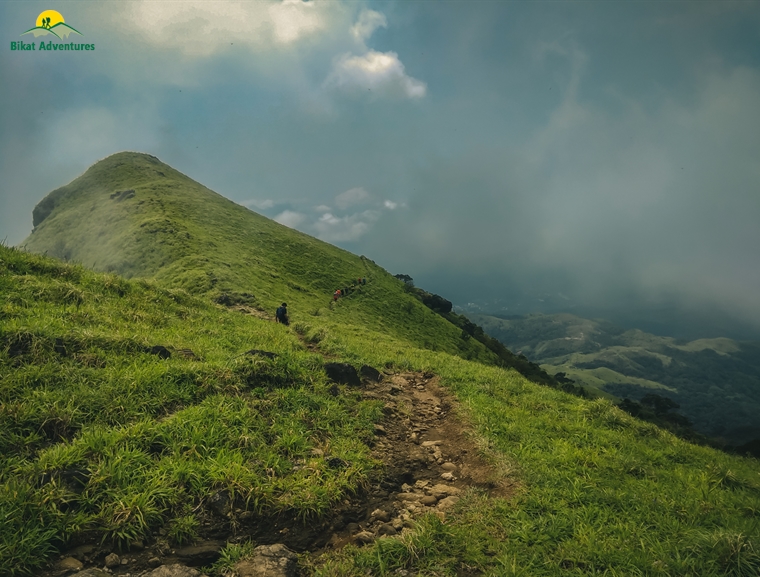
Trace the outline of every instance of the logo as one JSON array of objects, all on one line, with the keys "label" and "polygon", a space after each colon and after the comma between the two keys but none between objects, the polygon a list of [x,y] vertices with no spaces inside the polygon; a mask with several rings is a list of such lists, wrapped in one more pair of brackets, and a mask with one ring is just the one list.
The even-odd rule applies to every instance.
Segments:
[{"label": "logo", "polygon": [[71,43],[55,43],[51,40],[45,42],[44,37],[54,37],[59,40],[66,40],[72,35],[84,36],[83,34],[65,22],[64,17],[58,12],[54,10],[45,10],[37,17],[35,26],[20,35],[22,36],[31,35],[36,38],[43,37],[41,41],[37,42],[11,41],[11,51],[90,51],[95,50],[95,44]]}]

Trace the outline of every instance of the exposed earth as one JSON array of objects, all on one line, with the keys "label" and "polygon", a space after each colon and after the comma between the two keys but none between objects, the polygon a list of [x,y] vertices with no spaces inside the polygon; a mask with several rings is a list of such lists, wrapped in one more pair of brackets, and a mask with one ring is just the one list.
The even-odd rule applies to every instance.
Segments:
[{"label": "exposed earth", "polygon": [[[488,461],[468,427],[460,420],[454,398],[438,385],[438,377],[428,373],[382,373],[365,366],[360,380],[354,371],[355,383],[361,387],[364,398],[384,401],[384,417],[375,429],[375,437],[371,444],[372,456],[385,465],[365,489],[336,507],[323,519],[306,523],[290,518],[262,518],[237,507],[224,491],[210,495],[199,512],[201,539],[191,546],[179,548],[170,546],[163,528],[146,542],[134,544],[129,552],[120,552],[96,543],[81,545],[63,553],[53,567],[37,574],[46,577],[62,577],[73,573],[81,577],[103,577],[110,575],[137,577],[199,577],[199,569],[215,562],[226,544],[252,540],[258,547],[253,558],[238,563],[235,569],[239,577],[294,577],[299,575],[298,556],[311,558],[310,563],[318,563],[319,554],[350,544],[367,544],[382,536],[398,535],[412,527],[414,518],[431,512],[444,520],[464,492],[473,489],[497,497],[510,496],[514,485],[507,471]],[[346,466],[337,457],[333,467]],[[354,368],[343,365],[350,372]]]}]

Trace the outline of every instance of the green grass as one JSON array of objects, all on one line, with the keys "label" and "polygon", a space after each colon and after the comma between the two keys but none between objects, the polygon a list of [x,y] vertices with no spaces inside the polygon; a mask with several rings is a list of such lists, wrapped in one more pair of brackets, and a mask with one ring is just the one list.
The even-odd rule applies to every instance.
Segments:
[{"label": "green grass", "polygon": [[[456,575],[470,565],[489,575],[756,575],[760,567],[760,467],[756,460],[735,457],[687,443],[650,424],[636,420],[604,400],[588,401],[525,382],[520,376],[447,356],[425,353],[407,355],[408,367],[438,372],[462,402],[466,415],[494,452],[511,462],[522,487],[513,500],[487,500],[475,493],[463,502],[458,513],[444,525],[433,518],[423,521],[416,533],[400,543],[381,545],[392,551],[386,554],[376,548],[349,549],[328,562],[317,575],[334,575],[389,574],[397,568],[420,570],[423,574]],[[376,347],[363,360],[378,360],[388,353]]]},{"label": "green grass", "polygon": [[[760,570],[760,463],[687,443],[658,428],[628,416],[603,399],[589,401],[531,383],[514,371],[496,368],[494,355],[403,290],[402,284],[373,263],[276,224],[218,196],[148,156],[126,153],[111,157],[47,199],[49,213],[26,244],[27,249],[55,253],[97,268],[150,279],[125,279],[0,246],[0,574],[29,573],[75,540],[95,538],[120,547],[163,528],[175,545],[190,542],[199,531],[195,508],[223,490],[239,507],[262,514],[285,514],[310,521],[362,486],[378,469],[365,444],[382,409],[344,388],[332,397],[322,369],[323,357],[307,350],[301,338],[337,360],[401,370],[432,371],[459,400],[462,417],[471,423],[487,456],[517,483],[517,493],[507,501],[469,492],[448,519],[421,518],[415,531],[361,548],[350,547],[311,563],[305,570],[317,575],[392,575],[399,567],[420,575],[456,575],[478,570],[485,575],[590,575],[755,576]],[[222,292],[268,311],[287,299],[293,323],[289,328],[212,304]],[[361,274],[369,284],[330,307],[331,291]],[[250,551],[229,547],[218,573]],[[276,352],[275,360],[240,355],[251,347]],[[146,351],[157,344],[176,352],[167,360]],[[338,456],[350,466],[332,470],[324,459]],[[133,198],[111,200],[110,193],[134,188]],[[176,355],[178,349],[192,349],[196,360]]]},{"label": "green grass", "polygon": [[[371,460],[365,443],[380,412],[376,404],[359,401],[349,390],[335,397],[329,393],[320,356],[307,352],[294,333],[281,325],[229,311],[176,290],[167,290],[143,281],[131,282],[2,247],[0,251],[0,275],[4,300],[0,325],[0,518],[0,574],[17,574],[33,569],[68,541],[94,536],[122,548],[166,525],[170,539],[178,545],[191,541],[199,528],[189,505],[202,503],[217,491],[224,491],[243,509],[265,515],[286,514],[306,520],[325,514],[332,504],[361,487],[377,464]],[[190,360],[175,354],[166,360],[145,351],[154,345],[192,350],[199,359]],[[240,354],[254,347],[279,354],[274,360]],[[344,468],[329,468],[324,459],[337,456],[350,465]],[[325,456],[313,457],[311,449],[321,448]]]}]

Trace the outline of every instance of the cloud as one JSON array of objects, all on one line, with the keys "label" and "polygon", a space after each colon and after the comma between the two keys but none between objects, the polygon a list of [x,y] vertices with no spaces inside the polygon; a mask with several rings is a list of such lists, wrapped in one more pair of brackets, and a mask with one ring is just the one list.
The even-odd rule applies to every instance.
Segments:
[{"label": "cloud", "polygon": [[298,228],[302,223],[306,221],[307,216],[299,212],[288,210],[286,210],[274,217],[275,221],[286,226],[290,228]]},{"label": "cloud", "polygon": [[108,14],[115,28],[141,37],[156,49],[178,51],[190,56],[208,57],[235,44],[246,46],[256,51],[263,51],[289,45],[329,29],[331,25],[331,15],[343,9],[333,3],[320,1],[285,0],[281,1],[263,0],[254,2],[236,1],[196,1],[167,2],[159,0],[139,0],[120,5],[108,4]]},{"label": "cloud", "polygon": [[352,205],[363,204],[367,203],[371,199],[371,195],[367,191],[360,187],[356,187],[346,191],[336,196],[335,201],[336,206],[340,209],[345,209]]},{"label": "cloud", "polygon": [[383,206],[389,210],[394,210],[399,206],[398,203],[389,200],[385,200],[383,204]]},{"label": "cloud", "polygon": [[372,10],[366,9],[361,12],[357,21],[351,28],[351,35],[358,41],[364,43],[374,32],[379,27],[387,28],[387,20],[384,14]]},{"label": "cloud", "polygon": [[311,227],[319,239],[329,242],[350,242],[355,241],[365,235],[380,216],[379,212],[372,210],[363,211],[363,212],[341,217],[336,216],[331,213],[324,213]]},{"label": "cloud", "polygon": [[261,199],[249,199],[238,202],[240,204],[248,208],[254,207],[260,210],[264,210],[272,208],[275,206],[275,202],[270,199],[259,200]]},{"label": "cloud", "polygon": [[325,82],[326,87],[334,88],[344,92],[361,94],[372,92],[372,96],[381,96],[401,98],[419,99],[425,96],[427,89],[426,84],[407,75],[404,66],[395,52],[381,52],[370,50],[366,54],[358,56],[348,53],[341,55],[334,60],[332,71]]},{"label": "cloud", "polygon": [[[384,254],[394,270],[416,270],[419,278],[436,275],[453,297],[471,300],[474,292],[497,296],[561,291],[578,303],[626,310],[649,303],[668,302],[697,310],[718,306],[728,314],[760,324],[760,262],[756,248],[760,243],[760,195],[752,193],[760,177],[760,116],[755,112],[760,98],[760,70],[744,66],[729,68],[711,65],[700,73],[687,97],[674,91],[646,106],[636,98],[616,99],[610,94],[589,96],[582,51],[569,48],[561,57],[565,67],[559,100],[517,146],[492,148],[479,142],[453,155],[442,154],[416,170],[408,186],[415,191],[404,214],[389,212],[383,228],[367,236],[365,254]],[[474,285],[463,279],[479,279]]]},{"label": "cloud", "polygon": [[289,44],[309,35],[327,28],[327,24],[317,2],[305,2],[301,0],[283,0],[283,2],[269,6],[269,14],[272,20],[275,40],[280,43]]}]

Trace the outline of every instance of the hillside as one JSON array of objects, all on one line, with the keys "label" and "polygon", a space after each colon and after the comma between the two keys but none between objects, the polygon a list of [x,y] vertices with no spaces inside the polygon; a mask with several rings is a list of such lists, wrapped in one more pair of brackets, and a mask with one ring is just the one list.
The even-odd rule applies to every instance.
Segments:
[{"label": "hillside", "polygon": [[403,291],[403,284],[367,258],[357,256],[272,221],[226,199],[147,154],[120,152],[95,164],[79,178],[47,195],[34,209],[34,231],[21,245],[23,249],[82,264],[93,270],[116,273],[127,278],[151,278],[170,288],[176,288],[272,312],[283,300],[288,302],[292,320],[305,322],[328,311],[333,292],[365,276],[369,282],[361,288],[362,298],[344,298],[330,313],[330,318],[341,326],[352,325],[356,331],[379,330],[424,348],[439,349],[471,359],[494,360],[494,355],[477,342],[460,338],[462,332]]},{"label": "hillside", "polygon": [[726,338],[702,339],[689,342],[653,335],[637,330],[625,331],[605,321],[584,319],[570,314],[553,314],[503,318],[485,315],[471,315],[472,319],[513,351],[521,353],[553,374],[563,372],[570,378],[592,389],[597,389],[620,398],[627,397],[637,400],[652,392],[671,399],[680,405],[680,412],[691,420],[696,430],[711,437],[723,437],[728,443],[740,445],[760,436],[760,343],[734,341]]},{"label": "hillside", "polygon": [[[282,543],[297,551],[300,575],[325,576],[413,574],[418,575],[756,575],[760,567],[760,463],[690,444],[653,425],[634,419],[604,399],[588,400],[528,381],[516,371],[498,366],[495,354],[420,302],[402,283],[368,261],[280,226],[227,201],[143,154],[116,154],[45,199],[25,248],[83,262],[79,265],[0,246],[0,518],[0,574],[62,574],[61,563],[95,568],[118,556],[115,574],[136,574],[175,561],[203,567],[209,575],[225,576],[239,559],[254,556],[254,545]],[[348,363],[366,375],[359,384],[328,377],[329,363]],[[362,274],[369,282],[331,307],[328,299],[334,287]],[[270,321],[274,306],[286,298],[293,312],[290,328]],[[169,223],[162,233],[149,224],[161,219]]]}]

